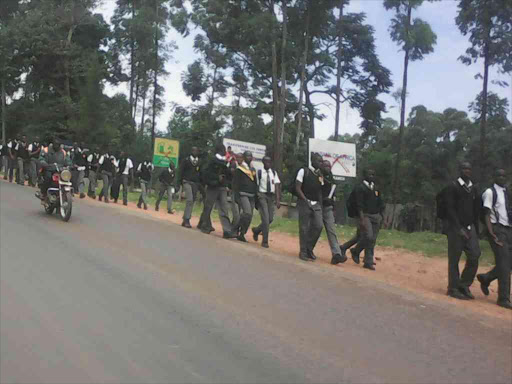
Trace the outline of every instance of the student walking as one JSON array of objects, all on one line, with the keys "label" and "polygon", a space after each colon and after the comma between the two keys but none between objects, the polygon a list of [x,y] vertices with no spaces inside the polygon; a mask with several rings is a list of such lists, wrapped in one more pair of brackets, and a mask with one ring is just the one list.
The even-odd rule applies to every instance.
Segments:
[{"label": "student walking", "polygon": [[117,194],[115,197],[114,202],[117,203],[119,196],[119,190],[122,185],[123,188],[123,205],[127,207],[128,199],[128,185],[130,176],[134,177],[133,176],[133,170],[134,166],[132,161],[127,155],[124,151],[120,153],[120,157],[116,164],[118,170],[116,179],[117,185]]},{"label": "student walking", "polygon": [[96,199],[96,192],[98,173],[99,166],[99,162],[100,156],[98,147],[94,151],[87,156],[88,176],[89,180],[88,195],[91,198]]},{"label": "student walking", "polygon": [[297,207],[299,214],[299,235],[300,249],[299,258],[304,261],[312,261],[316,260],[316,256],[313,252],[315,246],[321,234],[323,226],[322,213],[322,187],[324,183],[323,175],[320,168],[323,160],[321,156],[317,153],[311,153],[311,167],[305,167],[300,169],[297,174],[295,180],[295,191],[298,197]]},{"label": "student walking", "polygon": [[232,231],[238,234],[239,233],[240,213],[240,209],[235,197],[233,190],[233,181],[236,169],[240,165],[244,162],[243,154],[239,153],[231,157],[229,169],[231,171],[227,174],[231,177],[228,179],[229,187],[231,190],[230,206],[232,215]]},{"label": "student walking", "polygon": [[98,162],[99,166],[99,172],[103,181],[103,186],[99,196],[99,201],[102,201],[103,197],[105,198],[105,203],[109,203],[109,193],[113,178],[113,175],[115,171],[115,160],[114,156],[109,155],[107,150],[100,158]]},{"label": "student walking", "polygon": [[264,166],[264,170],[258,170],[257,174],[258,194],[257,192],[258,202],[258,209],[261,219],[261,223],[259,226],[252,228],[253,238],[257,243],[260,233],[262,236],[262,241],[261,246],[265,248],[269,248],[269,235],[270,225],[273,221],[275,211],[275,207],[280,208],[281,194],[281,182],[276,171],[271,168],[271,157],[265,156],[262,161]]},{"label": "student walking", "polygon": [[152,172],[154,171],[154,167],[152,163],[147,159],[147,160],[140,164],[139,165],[137,171],[139,178],[140,176],[141,194],[137,206],[140,210],[143,204],[144,206],[144,210],[148,210],[147,202],[147,198],[148,186],[151,181]]},{"label": "student walking", "polygon": [[15,149],[17,154],[17,174],[16,178],[19,185],[24,185],[25,181],[25,170],[29,166],[30,158],[28,150],[27,138],[24,134],[19,142],[16,145]]},{"label": "student walking", "polygon": [[251,151],[246,151],[243,155],[243,161],[241,165],[238,165],[235,171],[233,179],[233,193],[238,204],[241,209],[240,220],[240,230],[237,239],[243,242],[247,242],[245,235],[250,227],[252,220],[256,196],[258,189],[256,178],[256,172],[252,165],[253,156]]},{"label": "student walking", "polygon": [[166,169],[159,175],[160,189],[158,198],[156,202],[155,209],[157,211],[159,211],[159,206],[164,194],[167,194],[167,210],[168,214],[173,214],[174,212],[172,208],[172,198],[174,190],[175,173],[175,164],[171,161]]},{"label": "student walking", "polygon": [[506,174],[504,169],[498,169],[495,173],[495,181],[493,186],[485,191],[482,197],[485,210],[485,222],[488,234],[488,240],[494,254],[495,260],[495,267],[487,273],[477,275],[477,278],[481,285],[481,289],[486,296],[489,295],[489,286],[492,281],[498,279],[498,297],[497,304],[502,307],[508,309],[512,309],[512,305],[510,300],[511,288],[512,256],[512,208],[510,203],[508,191],[505,186],[506,180]]},{"label": "student walking", "polygon": [[182,186],[185,193],[186,201],[186,206],[184,212],[182,226],[187,228],[191,228],[190,220],[200,185],[201,180],[200,177],[199,150],[197,147],[192,147],[191,151],[191,155],[184,159],[179,168],[177,185]]},{"label": "student walking", "polygon": [[[447,188],[445,195],[445,199],[447,217],[444,224],[445,232],[448,238],[448,295],[454,298],[464,300],[475,299],[469,288],[472,284],[478,269],[478,261],[481,254],[478,237],[479,215],[481,204],[481,196],[478,192],[476,187],[471,180],[472,168],[470,162],[463,162],[460,166],[460,177]],[[461,275],[459,272],[459,262],[463,250],[467,258],[465,267]]]},{"label": "student walking", "polygon": [[29,173],[29,185],[36,188],[37,183],[37,179],[40,168],[39,162],[39,158],[41,150],[41,145],[39,142],[39,137],[36,136],[34,140],[28,147],[29,156],[30,160]]}]

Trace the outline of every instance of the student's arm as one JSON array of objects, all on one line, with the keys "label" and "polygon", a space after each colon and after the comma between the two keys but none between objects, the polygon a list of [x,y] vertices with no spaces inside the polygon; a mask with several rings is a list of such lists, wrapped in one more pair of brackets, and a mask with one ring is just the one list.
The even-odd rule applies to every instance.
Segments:
[{"label": "student's arm", "polygon": [[491,189],[487,189],[482,196],[483,204],[484,209],[485,207],[485,222],[487,230],[491,239],[499,246],[503,246],[503,243],[500,242],[497,236],[494,231],[490,218],[491,214],[491,210],[493,209],[493,194]]},{"label": "student's arm", "polygon": [[364,205],[365,193],[364,189],[362,185],[356,185],[355,189],[356,203],[359,216],[359,222],[360,228],[366,231],[368,230],[367,224],[365,220],[364,219]]},{"label": "student's arm", "polygon": [[276,203],[276,207],[279,209],[281,205],[281,183],[277,173],[275,175],[275,185]]},{"label": "student's arm", "polygon": [[304,194],[302,190],[302,186],[305,175],[306,170],[303,168],[301,169],[300,169],[296,177],[295,185],[296,191],[298,198],[306,202],[310,209],[314,209],[309,201]]},{"label": "student's arm", "polygon": [[446,192],[447,219],[451,225],[455,227],[458,232],[464,237],[468,240],[469,237],[460,223],[457,214],[455,210],[455,198],[456,188],[454,185],[449,187],[449,188]]}]

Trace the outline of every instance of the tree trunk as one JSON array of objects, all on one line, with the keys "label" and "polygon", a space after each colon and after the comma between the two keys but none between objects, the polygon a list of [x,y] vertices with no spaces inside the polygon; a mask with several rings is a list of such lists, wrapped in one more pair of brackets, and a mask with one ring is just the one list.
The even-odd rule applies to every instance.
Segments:
[{"label": "tree trunk", "polygon": [[277,54],[275,32],[275,13],[274,9],[275,5],[275,1],[271,0],[271,36],[272,58],[272,76],[273,98],[273,118],[274,122],[273,139],[273,159],[274,167],[278,173],[282,178],[282,151],[280,139],[281,122],[280,119],[280,105],[279,100],[278,79]]},{"label": "tree trunk", "polygon": [[[130,64],[131,68],[130,77],[130,88],[129,101],[131,113],[131,123],[134,134],[136,131],[135,117],[136,113],[136,106],[134,106],[134,95],[135,71],[135,41],[133,35],[133,31],[130,31]],[[132,24],[135,17],[135,0],[132,3]]]},{"label": "tree trunk", "polygon": [[2,113],[2,145],[6,146],[6,95],[5,82],[5,78],[2,78],[1,83],[1,93]]},{"label": "tree trunk", "polygon": [[[287,90],[286,79],[286,55],[287,33],[287,22],[288,24],[287,5],[286,0],[282,0],[283,25],[282,34],[281,61],[281,92],[280,109],[281,107],[280,116],[281,123],[280,140],[280,145],[282,145],[284,138],[284,121],[286,105]],[[282,171],[282,160],[281,162],[278,169]]]},{"label": "tree trunk", "polygon": [[339,130],[340,115],[341,105],[341,87],[342,55],[342,22],[344,6],[344,0],[340,0],[340,4],[339,6],[340,10],[340,14],[337,27],[338,31],[338,39],[337,62],[337,74],[336,97],[336,112],[335,125],[334,140],[338,142]]},{"label": "tree trunk", "polygon": [[139,96],[140,80],[137,79],[136,81],[135,92],[135,99],[133,107],[133,123],[135,126],[136,128],[136,117],[138,105]]},{"label": "tree trunk", "polygon": [[304,88],[305,76],[307,61],[309,45],[310,26],[311,12],[311,0],[308,3],[307,17],[306,22],[306,30],[304,40],[304,51],[301,64],[300,90],[299,100],[298,114],[298,123],[296,139],[295,148],[295,152],[297,153],[299,149],[301,136],[302,132],[302,121],[303,111],[302,111],[304,95]]},{"label": "tree trunk", "polygon": [[480,123],[480,182],[483,182],[486,178],[487,163],[488,163],[486,156],[486,145],[487,137],[486,139],[487,123],[488,97],[488,87],[489,59],[489,47],[486,42],[484,49],[484,77],[483,81],[482,102],[482,107]]},{"label": "tree trunk", "polygon": [[309,121],[310,129],[310,133],[308,137],[309,138],[315,138],[315,108],[311,101],[311,94],[309,91],[307,83],[305,83],[304,94],[305,92],[305,101],[306,107],[308,110]]},{"label": "tree trunk", "polygon": [[[140,134],[143,135],[144,133],[144,123],[146,108],[145,109],[147,92],[147,87],[145,87],[145,88],[143,91],[142,111],[140,127]],[[146,79],[143,80],[146,81]]]},{"label": "tree trunk", "polygon": [[211,122],[212,115],[213,117],[214,104],[216,89],[217,73],[218,69],[217,66],[215,66],[213,75],[212,84],[212,91],[210,99],[209,112],[209,116]]},{"label": "tree trunk", "polygon": [[68,99],[68,102],[71,102],[70,79],[71,75],[70,71],[69,54],[69,50],[71,45],[74,28],[74,25],[72,25],[69,30],[66,42],[66,55],[64,63],[65,63],[65,94]]},{"label": "tree trunk", "polygon": [[[409,59],[410,49],[408,41],[405,46],[404,68],[401,101],[400,122],[397,155],[395,162],[394,177],[392,197],[393,203],[393,213],[392,220],[395,221],[395,213],[398,195],[400,166],[402,151],[402,143],[405,126],[405,112],[406,106],[407,84],[407,79]],[[408,38],[411,22],[412,6],[409,4],[407,17],[406,32]]]},{"label": "tree trunk", "polygon": [[153,85],[154,89],[153,95],[152,116],[151,139],[151,148],[154,152],[155,137],[155,133],[156,113],[157,113],[156,108],[157,95],[158,81],[158,70],[159,66],[158,53],[159,44],[158,29],[158,1],[155,1],[155,13],[156,17],[155,24],[155,58],[154,81]]}]

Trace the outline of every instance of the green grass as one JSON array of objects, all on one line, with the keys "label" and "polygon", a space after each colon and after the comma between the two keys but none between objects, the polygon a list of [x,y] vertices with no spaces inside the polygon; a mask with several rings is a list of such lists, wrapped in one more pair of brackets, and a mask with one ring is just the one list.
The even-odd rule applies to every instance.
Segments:
[{"label": "green grass", "polygon": [[[441,257],[445,258],[447,255],[447,239],[445,235],[429,232],[419,232],[409,233],[397,231],[385,230],[381,230],[378,238],[377,245],[382,246],[405,250],[422,254],[427,257]],[[297,220],[279,217],[276,217],[271,227],[271,230],[289,234],[298,237],[298,225]],[[481,262],[484,264],[494,264],[494,257],[492,251],[487,241],[481,240],[480,245],[482,251]],[[356,232],[356,228],[350,225],[346,225],[337,227],[338,238],[340,242],[344,242],[351,238]],[[185,202],[173,201],[173,208],[178,212],[183,212],[185,207]],[[133,192],[128,195],[129,202],[138,202],[140,192]],[[152,196],[148,197],[149,208],[154,209],[157,197],[154,191]],[[200,216],[202,209],[202,204],[196,203],[193,212],[193,216]],[[260,217],[257,211],[255,211],[252,224],[254,227],[260,223]],[[218,220],[218,214],[215,209],[212,213],[212,220]],[[165,211],[167,202],[164,200],[161,204],[161,209]],[[326,239],[325,230],[322,233],[322,239]],[[99,187],[96,194],[99,195],[100,189]],[[122,200],[122,191],[119,198]]]}]

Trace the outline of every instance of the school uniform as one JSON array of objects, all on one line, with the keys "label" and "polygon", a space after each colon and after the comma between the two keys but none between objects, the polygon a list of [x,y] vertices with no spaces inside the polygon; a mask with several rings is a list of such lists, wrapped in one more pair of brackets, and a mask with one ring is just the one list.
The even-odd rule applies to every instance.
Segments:
[{"label": "school uniform", "polygon": [[16,179],[17,177],[17,183],[24,186],[25,180],[25,170],[29,167],[30,159],[29,154],[26,143],[21,141],[16,144],[15,148],[17,155],[17,174]]},{"label": "school uniform", "polygon": [[[478,266],[478,261],[481,254],[478,237],[479,215],[481,204],[481,197],[477,190],[477,187],[470,181],[466,183],[460,178],[447,188],[446,197],[447,218],[444,224],[445,231],[448,239],[448,294],[456,290],[461,291],[469,288],[473,282],[477,272]],[[461,275],[459,275],[459,262],[463,250],[466,255],[466,265]],[[464,230],[468,237],[468,240],[461,235],[461,230]]]},{"label": "school uniform", "polygon": [[87,156],[88,176],[89,180],[88,195],[93,198],[96,198],[96,190],[98,173],[99,161],[100,155],[96,153],[92,153]]},{"label": "school uniform", "polygon": [[141,190],[141,194],[139,198],[138,205],[137,203],[138,208],[141,208],[141,205],[144,204],[144,209],[147,210],[147,188],[151,181],[152,171],[153,173],[154,167],[151,162],[145,162],[140,164],[139,165],[137,171],[140,178]]},{"label": "school uniform", "polygon": [[324,176],[324,184],[322,187],[322,218],[331,252],[332,256],[341,256],[341,250],[337,238],[335,221],[334,210],[334,196],[336,185],[332,173]]},{"label": "school uniform", "polygon": [[245,162],[240,165],[238,165],[235,171],[233,179],[233,191],[237,202],[241,210],[240,217],[240,240],[245,240],[243,237],[247,232],[251,224],[255,205],[255,201],[258,188],[256,178],[256,171]]},{"label": "school uniform", "polygon": [[190,220],[197,194],[199,190],[201,181],[200,174],[201,167],[199,163],[199,158],[191,155],[185,159],[180,165],[178,173],[178,186],[183,184],[183,189],[185,193],[186,201],[186,206],[184,212],[183,219],[186,224]]},{"label": "school uniform", "polygon": [[0,155],[2,163],[2,167],[4,175],[4,180],[7,180],[9,171],[8,152],[7,144],[5,145],[0,145]]},{"label": "school uniform", "polygon": [[128,198],[128,187],[129,177],[131,172],[134,167],[132,160],[126,157],[119,159],[116,163],[117,172],[116,179],[116,192],[114,198],[116,202],[119,196],[119,191],[122,184],[123,190],[123,204],[127,206]]},{"label": "school uniform", "polygon": [[155,208],[158,212],[160,203],[165,193],[167,194],[167,209],[168,213],[172,213],[172,197],[174,188],[173,184],[175,179],[175,170],[169,167],[159,175],[160,189],[158,198],[156,202]]},{"label": "school uniform", "polygon": [[[229,170],[224,157],[216,154],[214,158],[209,162],[204,172],[204,181],[207,187],[206,192],[206,197],[202,214],[199,221],[198,228],[205,232],[210,233],[212,228],[211,213],[215,204],[217,204],[218,211],[224,234],[232,234],[232,229],[228,214],[227,190],[226,185]],[[219,180],[222,174],[224,177],[223,181]]]},{"label": "school uniform", "polygon": [[320,170],[316,170],[313,168],[302,168],[297,172],[296,181],[302,183],[302,190],[307,200],[307,202],[299,198],[297,205],[299,216],[299,232],[300,252],[299,257],[303,260],[314,260],[313,251],[319,238],[323,228],[322,211],[322,195],[323,177]]},{"label": "school uniform", "polygon": [[232,217],[231,221],[233,230],[238,232],[239,228],[240,218],[240,209],[238,203],[237,203],[234,195],[232,183],[233,183],[234,174],[238,165],[232,158],[230,165],[228,175],[229,175],[228,182],[229,187],[231,190],[230,206]]},{"label": "school uniform", "polygon": [[28,147],[29,154],[30,158],[30,163],[29,174],[30,178],[29,182],[31,186],[36,186],[37,180],[37,176],[40,170],[39,157],[41,150],[41,145],[37,142],[32,142]]},{"label": "school uniform", "polygon": [[277,173],[273,169],[269,168],[268,170],[265,169],[257,171],[258,197],[258,208],[261,219],[261,224],[253,229],[254,236],[257,238],[261,232],[263,236],[262,244],[268,245],[269,235],[269,228],[273,220],[275,212],[275,203],[276,193],[278,186],[281,182]]},{"label": "school uniform", "polygon": [[13,182],[14,174],[14,173],[17,168],[17,153],[15,147],[16,149],[17,142],[16,140],[12,140],[7,143],[8,168],[9,168],[8,174],[9,182]]},{"label": "school uniform", "polygon": [[360,235],[357,240],[357,243],[352,252],[352,253],[358,260],[360,254],[364,249],[364,265],[373,269],[374,261],[374,250],[380,229],[384,208],[384,204],[380,192],[376,187],[374,183],[363,180],[363,182],[355,186],[356,201],[358,212],[362,211],[366,230],[360,229]]},{"label": "school uniform", "polygon": [[84,179],[87,166],[87,160],[84,154],[80,148],[74,154],[73,161],[76,174],[75,179],[75,186],[80,194],[81,198],[85,196],[84,191],[85,186]]},{"label": "school uniform", "polygon": [[479,275],[478,278],[481,284],[488,286],[492,281],[498,279],[498,304],[510,304],[512,261],[512,212],[507,189],[495,184],[493,187],[496,192],[496,203],[493,207],[493,192],[491,188],[487,189],[482,196],[484,207],[490,210],[490,219],[494,233],[503,246],[497,245],[493,239],[489,237],[489,242],[495,257],[495,267],[487,273]]},{"label": "school uniform", "polygon": [[114,166],[115,159],[113,156],[109,156],[109,154],[105,154],[100,157],[98,162],[99,166],[99,172],[103,181],[103,187],[100,193],[99,198],[100,202],[104,196],[107,204],[109,201],[109,192],[113,178],[113,175],[115,170]]}]

